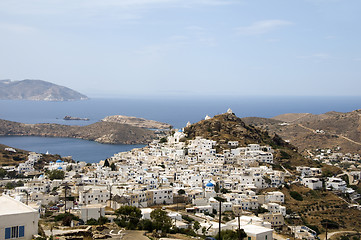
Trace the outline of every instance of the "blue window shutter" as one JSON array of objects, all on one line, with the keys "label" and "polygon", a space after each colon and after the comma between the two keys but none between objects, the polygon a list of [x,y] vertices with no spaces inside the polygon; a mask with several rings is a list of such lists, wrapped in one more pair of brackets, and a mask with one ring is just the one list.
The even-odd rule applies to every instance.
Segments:
[{"label": "blue window shutter", "polygon": [[11,232],[11,228],[5,228],[5,239],[10,239]]},{"label": "blue window shutter", "polygon": [[24,237],[25,229],[24,228],[26,227],[23,226],[19,226],[19,237]]}]

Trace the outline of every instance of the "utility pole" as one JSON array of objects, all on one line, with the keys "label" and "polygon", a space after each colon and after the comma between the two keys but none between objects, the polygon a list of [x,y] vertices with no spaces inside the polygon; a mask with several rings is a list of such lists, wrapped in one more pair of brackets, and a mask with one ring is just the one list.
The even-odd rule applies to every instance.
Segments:
[{"label": "utility pole", "polygon": [[66,205],[67,199],[67,190],[71,188],[68,186],[68,183],[64,183],[64,187],[65,197],[64,202],[65,212],[66,214],[67,209]]},{"label": "utility pole", "polygon": [[238,236],[239,240],[243,239],[241,237],[240,223],[240,214],[238,214],[237,218],[238,216],[238,229],[239,235]]},{"label": "utility pole", "polygon": [[219,240],[221,240],[221,201],[219,198]]},{"label": "utility pole", "polygon": [[28,205],[28,201],[29,193],[26,189],[24,192],[26,193],[26,205]]},{"label": "utility pole", "polygon": [[66,186],[64,187],[65,195],[64,203],[65,209],[65,214],[67,210],[66,204],[67,202],[67,190]]},{"label": "utility pole", "polygon": [[222,202],[225,200],[221,197],[218,196],[214,198],[218,201],[219,201],[219,232],[218,236],[219,240],[221,240],[221,218],[222,212],[221,208]]},{"label": "utility pole", "polygon": [[328,228],[328,223],[326,221],[326,229],[325,236],[325,240],[327,240]]}]

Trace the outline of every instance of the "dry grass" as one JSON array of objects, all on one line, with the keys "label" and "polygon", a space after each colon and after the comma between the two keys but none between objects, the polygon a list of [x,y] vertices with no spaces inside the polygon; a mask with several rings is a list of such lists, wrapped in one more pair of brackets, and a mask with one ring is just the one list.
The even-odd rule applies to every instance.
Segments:
[{"label": "dry grass", "polygon": [[[340,229],[343,230],[361,229],[361,211],[349,208],[347,203],[335,194],[329,191],[321,191],[319,190],[315,191],[298,185],[292,184],[289,189],[285,188],[281,190],[285,195],[285,204],[288,210],[299,214],[304,223],[304,224],[317,226],[320,231],[325,231],[321,224],[322,219],[328,219],[336,222],[340,225]],[[297,201],[290,196],[290,191],[295,191],[301,194],[303,198],[303,201]]]}]

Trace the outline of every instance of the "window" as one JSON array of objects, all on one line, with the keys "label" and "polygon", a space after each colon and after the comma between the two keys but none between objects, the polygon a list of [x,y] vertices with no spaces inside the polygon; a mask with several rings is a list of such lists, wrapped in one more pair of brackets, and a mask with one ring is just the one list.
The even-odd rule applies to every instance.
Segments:
[{"label": "window", "polygon": [[25,229],[25,227],[23,226],[12,226],[14,227],[5,228],[5,239],[10,239],[24,237]]}]

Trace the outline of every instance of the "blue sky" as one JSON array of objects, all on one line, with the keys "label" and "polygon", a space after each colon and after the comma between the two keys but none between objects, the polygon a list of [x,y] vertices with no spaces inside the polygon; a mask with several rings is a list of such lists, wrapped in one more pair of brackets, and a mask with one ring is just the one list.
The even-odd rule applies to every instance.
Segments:
[{"label": "blue sky", "polygon": [[158,97],[263,96],[359,96],[361,84],[361,1],[355,0],[168,0],[0,0],[0,7],[0,79],[41,79],[72,88],[91,97]]}]

